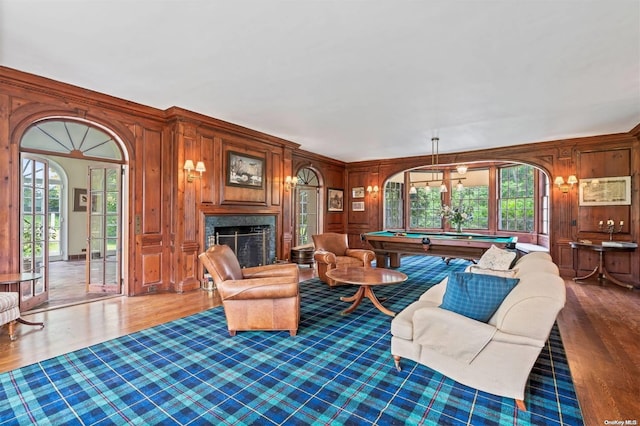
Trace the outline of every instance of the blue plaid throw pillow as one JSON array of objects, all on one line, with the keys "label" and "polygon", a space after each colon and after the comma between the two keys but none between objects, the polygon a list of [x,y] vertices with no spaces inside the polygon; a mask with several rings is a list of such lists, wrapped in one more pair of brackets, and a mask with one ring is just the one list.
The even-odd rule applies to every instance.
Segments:
[{"label": "blue plaid throw pillow", "polygon": [[507,278],[489,275],[458,272],[449,274],[446,290],[440,307],[457,313],[479,321],[486,322],[491,318],[502,302],[512,289],[516,286],[519,281],[517,278]]}]

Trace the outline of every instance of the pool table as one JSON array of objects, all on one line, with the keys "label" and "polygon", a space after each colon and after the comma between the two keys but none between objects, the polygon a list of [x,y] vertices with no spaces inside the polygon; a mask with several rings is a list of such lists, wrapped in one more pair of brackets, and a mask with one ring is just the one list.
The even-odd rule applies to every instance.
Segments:
[{"label": "pool table", "polygon": [[376,267],[399,267],[401,254],[415,254],[437,256],[447,259],[456,258],[461,258],[474,261],[480,258],[485,251],[493,245],[497,247],[515,250],[515,245],[518,237],[489,235],[466,233],[451,233],[447,232],[435,233],[428,233],[393,231],[377,231],[362,234],[362,238],[371,246],[376,255]]}]

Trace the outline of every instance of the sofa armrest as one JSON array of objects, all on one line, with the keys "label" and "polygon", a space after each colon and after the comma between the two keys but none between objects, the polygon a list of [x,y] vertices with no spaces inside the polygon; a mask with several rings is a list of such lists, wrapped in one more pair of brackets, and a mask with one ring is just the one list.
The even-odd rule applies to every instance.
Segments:
[{"label": "sofa armrest", "polygon": [[362,261],[365,266],[370,266],[372,261],[375,259],[375,254],[373,251],[365,249],[347,249],[344,255],[351,257],[356,258]]},{"label": "sofa armrest", "polygon": [[249,279],[239,280],[228,280],[216,285],[223,301],[229,300],[266,299],[273,299],[293,297],[299,295],[299,287],[297,282],[282,282],[282,277],[274,277],[270,278]]},{"label": "sofa armrest", "polygon": [[489,322],[502,332],[513,335],[526,336],[544,344],[549,334],[559,312],[565,306],[566,294],[564,280],[557,275],[547,272],[530,273],[525,276],[521,276],[518,284],[505,299]]}]

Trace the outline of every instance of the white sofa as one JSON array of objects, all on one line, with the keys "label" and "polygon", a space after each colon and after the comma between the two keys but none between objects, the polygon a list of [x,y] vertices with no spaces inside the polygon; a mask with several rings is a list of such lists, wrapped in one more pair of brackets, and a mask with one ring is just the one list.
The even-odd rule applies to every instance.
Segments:
[{"label": "white sofa", "polygon": [[427,366],[463,384],[492,394],[515,399],[518,409],[527,410],[524,401],[525,389],[531,370],[547,340],[559,312],[564,307],[566,294],[564,281],[559,275],[558,269],[547,253],[535,252],[521,257],[513,267],[515,277],[520,280],[503,301],[487,323],[481,322],[439,307],[445,294],[448,277],[428,290],[415,302],[408,306],[393,319],[391,325],[391,353],[399,372],[401,358],[407,358]]}]

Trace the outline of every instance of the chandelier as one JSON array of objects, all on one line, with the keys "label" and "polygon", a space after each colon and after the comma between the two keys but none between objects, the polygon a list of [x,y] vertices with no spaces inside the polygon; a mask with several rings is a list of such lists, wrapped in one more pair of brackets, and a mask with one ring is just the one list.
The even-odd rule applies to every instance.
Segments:
[{"label": "chandelier", "polygon": [[[431,172],[431,180],[425,180],[413,181],[410,183],[409,194],[413,195],[417,193],[417,188],[416,184],[424,184],[425,191],[429,192],[431,189],[430,182],[438,182],[439,184],[438,188],[440,193],[445,193],[449,191],[445,182],[445,174],[443,169],[442,173],[442,177],[438,178],[437,174],[441,173],[436,170],[439,165],[439,137],[435,136],[430,139],[432,144],[431,155],[432,159],[430,168]],[[456,166],[456,170],[459,175],[465,174],[468,168],[464,163],[460,165]],[[458,176],[457,180],[456,189],[459,191],[463,190],[464,186],[462,180],[467,178]]]}]

